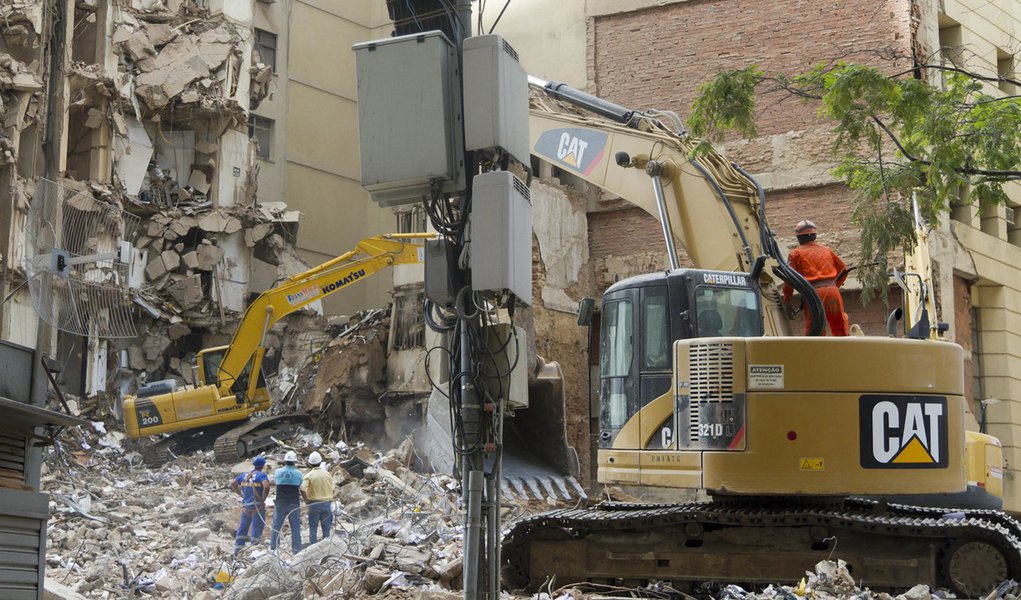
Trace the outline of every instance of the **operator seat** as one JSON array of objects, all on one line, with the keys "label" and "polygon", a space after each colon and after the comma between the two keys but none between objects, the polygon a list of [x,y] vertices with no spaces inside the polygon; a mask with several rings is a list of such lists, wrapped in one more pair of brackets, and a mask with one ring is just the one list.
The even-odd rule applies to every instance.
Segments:
[{"label": "operator seat", "polygon": [[714,309],[707,309],[698,313],[698,337],[720,337],[722,334],[723,321],[719,312]]}]

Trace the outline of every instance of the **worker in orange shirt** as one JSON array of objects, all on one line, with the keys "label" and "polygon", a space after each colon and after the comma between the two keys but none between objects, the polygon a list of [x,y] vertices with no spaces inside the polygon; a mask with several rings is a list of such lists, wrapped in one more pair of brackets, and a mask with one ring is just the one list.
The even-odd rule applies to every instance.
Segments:
[{"label": "worker in orange shirt", "polygon": [[[848,336],[848,319],[844,309],[839,287],[843,284],[848,272],[843,261],[828,247],[815,241],[817,232],[816,226],[812,221],[804,220],[799,222],[794,230],[800,245],[789,253],[788,263],[812,284],[822,301],[830,331],[833,336]],[[783,294],[784,303],[789,302],[793,294],[793,287],[785,283]],[[806,313],[805,334],[809,334],[811,323]]]}]

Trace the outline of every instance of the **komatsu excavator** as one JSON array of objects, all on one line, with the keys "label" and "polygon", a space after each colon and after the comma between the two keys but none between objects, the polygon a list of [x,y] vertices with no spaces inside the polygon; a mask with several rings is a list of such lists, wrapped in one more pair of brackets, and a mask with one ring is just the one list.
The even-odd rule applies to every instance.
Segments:
[{"label": "komatsu excavator", "polygon": [[[791,284],[806,298],[817,336],[824,321],[815,291],[787,265],[769,228],[764,190],[751,176],[713,150],[693,155],[695,144],[671,114],[629,110],[560,84],[533,81],[532,154],[645,209],[662,223],[670,270],[625,279],[608,288],[602,299],[599,356],[600,395],[598,477],[600,483],[707,491],[711,501],[670,504],[604,503],[593,508],[556,510],[518,521],[503,538],[504,581],[512,588],[539,589],[555,577],[557,585],[585,582],[632,586],[663,580],[679,590],[697,591],[710,582],[757,584],[798,581],[817,561],[842,558],[856,581],[874,589],[906,589],[921,582],[969,597],[987,593],[1005,579],[1021,579],[1021,525],[1003,512],[981,507],[999,505],[995,472],[1003,466],[997,441],[987,436],[966,435],[962,348],[939,340],[869,337],[791,337],[770,273]],[[675,245],[682,245],[697,268],[680,268]]]},{"label": "komatsu excavator", "polygon": [[134,439],[166,433],[174,434],[146,448],[142,456],[150,466],[165,463],[170,451],[213,442],[216,458],[222,462],[235,461],[274,444],[272,437],[306,422],[304,415],[282,415],[253,420],[248,419],[256,412],[268,410],[271,402],[262,370],[265,337],[272,325],[285,316],[368,277],[388,266],[424,263],[424,247],[415,240],[433,238],[434,234],[388,234],[364,239],[352,250],[287,280],[260,295],[249,304],[229,344],[202,350],[197,354],[194,377],[197,385],[175,388],[174,380],[157,381],[142,387],[135,396],[127,396],[122,404],[127,436]]}]

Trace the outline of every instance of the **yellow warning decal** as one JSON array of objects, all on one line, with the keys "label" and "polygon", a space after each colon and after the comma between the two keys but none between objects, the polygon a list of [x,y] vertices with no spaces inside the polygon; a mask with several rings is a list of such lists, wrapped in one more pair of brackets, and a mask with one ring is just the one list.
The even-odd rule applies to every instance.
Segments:
[{"label": "yellow warning decal", "polygon": [[824,471],[824,458],[807,458],[803,457],[799,459],[800,465],[800,470],[805,471]]},{"label": "yellow warning decal", "polygon": [[895,457],[892,462],[902,464],[916,464],[935,463],[935,461],[929,452],[922,443],[917,436],[913,436]]}]

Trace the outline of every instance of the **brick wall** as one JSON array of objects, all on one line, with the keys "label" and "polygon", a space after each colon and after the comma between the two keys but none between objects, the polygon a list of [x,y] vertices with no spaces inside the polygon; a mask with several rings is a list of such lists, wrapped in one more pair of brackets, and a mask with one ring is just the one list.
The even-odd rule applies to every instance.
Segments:
[{"label": "brick wall", "polygon": [[[766,3],[754,0],[693,0],[677,4],[591,19],[588,40],[590,90],[615,102],[638,107],[675,110],[686,116],[699,86],[718,72],[758,64],[768,72],[800,72],[822,61],[840,59],[856,62],[875,62],[877,49],[898,48],[907,55],[910,17],[906,3],[890,0],[877,2],[865,0],[834,1],[782,0]],[[765,135],[806,128],[819,122],[814,108],[792,99],[772,95],[760,98],[760,132]]]}]

